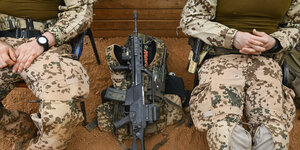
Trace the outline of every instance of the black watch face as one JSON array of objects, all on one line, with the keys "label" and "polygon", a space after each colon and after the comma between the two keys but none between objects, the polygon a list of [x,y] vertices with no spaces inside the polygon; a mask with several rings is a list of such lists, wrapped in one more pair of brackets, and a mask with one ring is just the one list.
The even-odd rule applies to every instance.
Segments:
[{"label": "black watch face", "polygon": [[39,37],[38,40],[39,43],[42,44],[46,44],[47,43],[47,39],[44,37]]}]

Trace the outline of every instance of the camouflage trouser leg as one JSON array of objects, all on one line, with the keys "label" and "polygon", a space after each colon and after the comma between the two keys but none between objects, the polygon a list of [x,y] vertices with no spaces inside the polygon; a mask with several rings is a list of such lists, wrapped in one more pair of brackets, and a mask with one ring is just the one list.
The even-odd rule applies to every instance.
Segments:
[{"label": "camouflage trouser leg", "polygon": [[[293,94],[291,90],[286,87],[282,86],[282,75],[280,66],[276,62],[271,59],[266,59],[262,57],[252,57],[252,59],[248,59],[249,68],[257,68],[249,73],[248,78],[246,83],[249,87],[246,91],[245,113],[247,120],[251,125],[250,130],[253,136],[253,149],[258,150],[284,149],[288,149],[289,139],[289,132],[292,127],[292,123],[295,116],[295,107],[292,100]],[[269,145],[265,143],[271,144],[272,146],[265,147],[263,144]],[[270,67],[258,67],[267,65]]]},{"label": "camouflage trouser leg", "polygon": [[0,108],[0,138],[10,138],[14,140],[26,141],[32,138],[35,134],[37,130],[32,121],[29,115],[23,112],[14,110],[8,110],[4,108]]},{"label": "camouflage trouser leg", "polygon": [[33,113],[32,118],[40,130],[39,135],[36,140],[32,140],[28,149],[64,149],[70,141],[71,137],[76,126],[83,120],[82,113],[77,108],[75,102],[78,100],[83,99],[88,95],[89,87],[88,77],[85,70],[79,62],[71,59],[62,57],[56,53],[52,53],[51,50],[39,56],[35,63],[21,74],[25,79],[30,88],[38,98],[42,99],[42,103],[40,109],[40,117]]},{"label": "camouflage trouser leg", "polygon": [[31,116],[36,125],[39,129],[39,135],[35,139],[31,140],[29,146],[28,150],[45,149],[65,149],[68,145],[70,141],[75,128],[83,119],[82,114],[76,105],[75,101],[50,100],[45,100],[41,103],[40,110],[40,116],[37,114],[32,114]]},{"label": "camouflage trouser leg", "polygon": [[[242,60],[236,59],[229,60],[225,57],[214,57],[216,58],[209,59],[203,64],[199,71],[199,84],[193,91],[190,103],[191,112],[194,123],[196,128],[201,131],[205,131],[208,130],[207,135],[208,142],[211,149],[215,150],[222,149],[232,149],[232,142],[234,142],[231,137],[234,131],[235,127],[239,126],[238,124],[240,121],[243,114],[244,100],[243,102],[244,94],[244,90],[245,78],[242,71],[248,65],[244,64],[240,64]],[[247,140],[244,143],[248,144],[241,147],[250,147],[248,143],[252,139],[248,139],[248,134],[244,134],[242,138]]]},{"label": "camouflage trouser leg", "polygon": [[[191,112],[193,120],[197,129],[201,131],[205,131],[208,130],[207,135],[209,145],[211,149],[239,149],[235,147],[241,147],[240,149],[248,149],[252,147],[248,144],[251,143],[251,138],[246,130],[240,129],[238,123],[240,122],[244,107],[248,110],[248,107],[255,106],[260,109],[269,107],[264,106],[268,104],[276,105],[277,110],[268,110],[263,112],[270,112],[270,116],[274,119],[280,120],[284,110],[283,103],[276,103],[279,101],[284,101],[282,91],[282,87],[273,86],[273,81],[281,85],[280,81],[281,71],[279,65],[274,62],[273,60],[258,56],[226,55],[207,60],[199,70],[199,84],[193,91],[191,99]],[[269,128],[273,137],[278,137],[278,134],[282,134],[282,136],[288,136],[285,126],[281,124],[272,129]],[[259,119],[253,117],[248,117],[254,119],[248,123],[254,124],[265,123],[261,121],[268,119]],[[286,140],[283,141],[275,138],[273,138],[275,144],[280,143],[286,145]],[[252,110],[253,111],[252,115],[257,114],[262,118],[267,117],[257,113],[258,109]],[[244,145],[239,145],[237,139],[244,139]],[[292,109],[293,104],[289,102],[289,105],[285,105],[289,110]],[[243,138],[236,138],[238,133],[240,132],[239,136]],[[272,132],[273,131],[282,131],[278,133]],[[284,113],[289,116],[291,114]],[[270,125],[266,125],[267,129]],[[295,114],[295,111],[290,112]],[[273,93],[272,90],[277,92]],[[249,116],[249,113],[245,112]]]},{"label": "camouflage trouser leg", "polygon": [[[252,144],[251,140],[251,136],[248,131],[245,130],[239,123],[224,119],[215,123],[208,131],[207,134],[207,139],[210,149],[215,150],[250,150]],[[233,118],[238,116],[230,115],[226,115]]]},{"label": "camouflage trouser leg", "polygon": [[[69,45],[63,45],[59,47],[52,47],[49,51],[45,52],[35,59],[35,60],[28,69],[26,69],[20,74],[22,78],[26,83],[28,87],[35,95],[37,97],[42,100],[40,108],[40,113],[31,115],[33,121],[39,129],[38,136],[30,142],[29,149],[64,149],[69,142],[76,126],[78,124],[83,120],[82,113],[77,108],[76,101],[86,98],[89,92],[89,79],[85,70],[81,64],[77,61],[63,56],[72,49]],[[19,45],[25,41],[21,39],[13,39],[9,38],[6,42],[15,47],[17,42]],[[19,122],[23,120],[15,120]]]},{"label": "camouflage trouser leg", "polygon": [[[0,138],[2,138],[6,137],[15,140],[17,139],[21,141],[25,141],[32,138],[34,135],[36,131],[36,129],[29,115],[23,112],[14,110],[8,110],[3,107],[1,108],[0,109]],[[15,86],[15,83],[22,80],[21,76],[18,74],[13,74],[9,68],[4,68],[0,70],[0,101],[2,101],[7,95]]]}]

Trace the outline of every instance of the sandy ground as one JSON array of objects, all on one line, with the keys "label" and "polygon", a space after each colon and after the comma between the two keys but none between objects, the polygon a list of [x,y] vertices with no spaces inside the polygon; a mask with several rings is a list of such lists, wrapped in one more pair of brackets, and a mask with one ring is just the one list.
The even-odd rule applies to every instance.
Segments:
[{"label": "sandy ground", "polygon": [[[122,37],[123,38],[111,38],[107,39],[99,38],[95,39],[101,61],[101,65],[98,65],[95,58],[88,38],[86,38],[85,45],[85,49],[80,60],[87,70],[90,77],[91,87],[90,95],[86,101],[86,108],[88,121],[91,121],[96,115],[95,109],[101,102],[100,94],[102,90],[111,85],[110,76],[105,58],[105,53],[104,51],[106,47],[112,44],[116,44],[123,45],[126,39]],[[161,147],[160,150],[207,150],[208,147],[205,135],[207,133],[202,133],[193,128],[187,128],[186,123],[180,126],[171,126],[167,128],[166,132],[168,135],[168,142]],[[97,127],[91,132],[87,131],[83,126],[78,126],[68,150],[122,150],[118,142],[111,133],[101,132]],[[188,46],[186,38],[162,38],[167,46],[169,55],[167,63],[169,71],[175,72],[177,76],[183,77],[186,89],[192,90],[193,84],[194,76],[186,71],[187,65],[187,59],[190,47]],[[39,104],[28,103],[27,100],[36,99],[27,88],[16,88],[10,93],[4,101],[5,106],[10,109],[17,109],[29,113],[37,112]],[[290,137],[290,150],[300,150],[300,120],[296,120]],[[159,134],[151,137],[146,137],[145,143],[146,145],[146,149],[150,149],[164,138]],[[13,143],[7,139],[0,139],[0,150],[10,150]],[[131,144],[131,140],[124,143],[128,146]],[[297,110],[297,116],[300,116],[300,110]]]}]

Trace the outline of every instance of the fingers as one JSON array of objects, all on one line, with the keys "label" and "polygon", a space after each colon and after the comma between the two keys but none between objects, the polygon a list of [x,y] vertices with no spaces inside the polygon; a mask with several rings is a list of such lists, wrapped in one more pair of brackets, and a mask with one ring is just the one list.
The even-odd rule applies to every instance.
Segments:
[{"label": "fingers", "polygon": [[16,49],[16,53],[17,61],[15,65],[13,67],[13,72],[17,72],[17,71],[21,73],[23,70],[29,68],[32,63],[35,59],[37,57],[44,52],[43,47],[41,47],[36,41],[32,41],[27,43],[22,44]]},{"label": "fingers", "polygon": [[8,55],[4,55],[3,54],[2,59],[3,60],[5,64],[5,68],[7,66],[11,66],[15,64],[15,61],[11,60],[11,59]]},{"label": "fingers", "polygon": [[13,69],[14,74],[16,72],[17,72],[21,73],[25,68],[26,70],[26,67],[25,67],[27,63],[27,69],[28,68],[33,60],[31,57],[33,56],[26,54],[27,55],[22,55],[22,54],[18,57],[17,62],[14,66]]},{"label": "fingers", "polygon": [[12,60],[9,55],[9,53],[8,55],[9,51],[4,51],[4,52],[0,54],[0,60],[1,58],[0,63],[0,68],[5,68],[3,67],[11,66],[15,64],[15,60]]},{"label": "fingers", "polygon": [[267,34],[265,32],[261,32],[256,30],[257,29],[253,29],[252,33],[255,35],[260,36],[265,36]]},{"label": "fingers", "polygon": [[258,41],[262,43],[263,43],[264,46],[268,41],[268,38],[264,36],[265,37],[256,36],[254,35],[250,37],[251,40]]},{"label": "fingers", "polygon": [[253,29],[253,33],[254,37],[253,35],[252,39],[265,43],[264,44],[268,43],[268,37],[269,35],[264,32],[260,32],[255,29]]},{"label": "fingers", "polygon": [[20,47],[18,47],[15,52],[16,58],[18,58],[20,54]]},{"label": "fingers", "polygon": [[16,58],[16,53],[13,51],[15,50],[9,49],[9,57],[14,61],[16,61],[17,56]]},{"label": "fingers", "polygon": [[14,54],[14,49],[12,47],[5,43],[0,41],[0,68],[5,68],[3,67],[11,66],[15,64],[16,58]]},{"label": "fingers", "polygon": [[240,50],[240,53],[250,55],[250,54],[255,55],[259,55],[262,53],[260,51],[256,51],[256,50],[250,47],[246,47],[248,48],[244,48]]},{"label": "fingers", "polygon": [[1,69],[7,66],[7,65],[1,57],[0,58],[0,69]]},{"label": "fingers", "polygon": [[37,57],[33,56],[30,56],[27,60],[24,67],[25,69],[30,68],[28,67],[32,64],[33,60]]},{"label": "fingers", "polygon": [[19,65],[20,67],[21,62],[23,59],[24,55],[19,55],[18,59],[17,57],[17,62],[16,63],[13,67],[13,70],[12,68],[13,73],[16,73],[19,69]]},{"label": "fingers", "polygon": [[261,47],[265,44],[263,43],[262,42],[251,39],[250,38],[248,45],[249,46],[254,45],[261,46]]},{"label": "fingers", "polygon": [[264,47],[258,46],[256,45],[252,45],[251,48],[253,48],[255,51],[262,52],[266,50]]},{"label": "fingers", "polygon": [[24,68],[26,63],[27,63],[27,61],[30,56],[24,56],[23,59],[22,59],[18,69],[18,72],[22,72]]}]

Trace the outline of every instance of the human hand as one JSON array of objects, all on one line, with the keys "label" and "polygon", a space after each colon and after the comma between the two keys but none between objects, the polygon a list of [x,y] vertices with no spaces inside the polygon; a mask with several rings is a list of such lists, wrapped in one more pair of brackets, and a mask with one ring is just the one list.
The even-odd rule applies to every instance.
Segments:
[{"label": "human hand", "polygon": [[276,41],[273,37],[269,35],[264,32],[260,32],[255,29],[253,29],[253,34],[260,37],[259,39],[255,39],[263,43],[263,48],[264,46],[265,50],[269,50],[271,49],[275,46],[276,42]]},{"label": "human hand", "polygon": [[265,51],[265,48],[263,47],[264,43],[262,41],[261,37],[254,35],[250,34],[250,33],[238,31],[235,36],[234,41],[233,43],[235,48],[236,48],[241,52],[239,53],[246,54],[253,54],[257,55],[261,54],[262,51]]},{"label": "human hand", "polygon": [[12,69],[14,73],[18,71],[18,72],[22,72],[24,68],[25,69],[28,68],[36,57],[43,53],[44,49],[43,47],[38,44],[36,40],[33,40],[33,41],[26,43],[21,44],[16,50],[16,55],[17,59],[15,64]]},{"label": "human hand", "polygon": [[13,48],[4,42],[0,41],[0,69],[4,68],[5,67],[14,65],[16,61],[16,55]]}]

